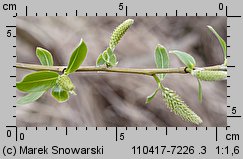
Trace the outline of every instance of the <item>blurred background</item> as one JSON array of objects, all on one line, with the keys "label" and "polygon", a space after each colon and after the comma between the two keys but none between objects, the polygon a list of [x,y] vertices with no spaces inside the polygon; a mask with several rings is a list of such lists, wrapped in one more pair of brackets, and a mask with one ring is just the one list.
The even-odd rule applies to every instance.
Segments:
[{"label": "blurred background", "polygon": [[[35,54],[36,47],[42,47],[48,50],[52,53],[55,65],[67,65],[70,56],[73,50],[79,42],[82,37],[88,46],[87,57],[82,65],[89,66],[95,65],[96,59],[101,52],[108,46],[110,36],[114,28],[128,18],[133,18],[135,22],[122,39],[117,47],[115,51],[119,62],[118,67],[149,68],[155,68],[154,57],[154,49],[158,43],[162,44],[169,50],[176,49],[190,53],[197,60],[197,66],[207,66],[221,64],[223,63],[223,54],[217,39],[208,30],[206,26],[211,25],[226,41],[226,17],[17,17],[17,62],[40,64]],[[194,125],[184,121],[168,109],[163,101],[162,97],[159,93],[149,105],[145,104],[146,97],[152,93],[157,87],[156,83],[151,77],[140,75],[132,75],[112,73],[89,73],[75,73],[70,76],[76,86],[76,90],[77,96],[71,95],[69,101],[61,104],[55,101],[48,92],[37,101],[27,105],[17,107],[16,117],[17,126],[66,126],[91,126],[93,127],[120,126],[194,126]],[[163,82],[165,86],[175,90],[190,107],[194,111],[205,121],[199,126],[227,126],[227,121],[226,116],[227,92],[226,86],[227,81],[213,82],[203,82],[203,102],[199,103],[197,96],[198,87],[196,78],[191,77],[191,75],[169,74]],[[178,67],[184,65],[174,56],[170,55],[171,67]],[[20,81],[26,74],[32,72],[27,70],[17,69],[17,81]],[[17,91],[18,98],[26,94]]]}]

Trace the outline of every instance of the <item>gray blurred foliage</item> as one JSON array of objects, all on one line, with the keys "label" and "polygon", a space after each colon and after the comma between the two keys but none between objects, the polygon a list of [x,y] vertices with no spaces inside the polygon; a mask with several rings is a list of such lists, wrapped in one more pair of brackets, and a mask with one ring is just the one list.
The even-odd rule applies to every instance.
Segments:
[{"label": "gray blurred foliage", "polygon": [[[131,126],[194,126],[182,120],[167,109],[159,93],[150,104],[145,105],[146,97],[152,93],[157,87],[155,82],[151,77],[140,75],[133,75],[110,73],[75,73],[70,76],[76,86],[77,97],[72,95],[68,102],[60,104],[55,101],[48,92],[44,96],[34,103],[17,107],[17,126]],[[223,63],[223,55],[219,44],[215,37],[208,30],[206,25],[210,25],[214,27],[223,38],[226,39],[226,17],[130,17],[136,20],[134,24],[125,35],[118,46],[115,51],[119,61],[118,67],[151,68],[155,68],[154,59],[154,49],[158,43],[166,46],[168,50],[176,49],[188,52],[193,55],[197,62],[197,66],[206,66],[219,64]],[[17,62],[40,64],[35,54],[35,50],[37,46],[48,49],[53,55],[55,65],[66,65],[73,49],[82,37],[88,46],[88,53],[83,65],[95,65],[96,58],[108,45],[110,36],[114,28],[129,17],[17,17]],[[201,126],[227,126],[226,111],[226,96],[227,92],[226,87],[226,81],[216,82],[203,82],[203,103],[199,103],[197,96],[197,91],[198,87],[196,79],[188,75],[181,75],[175,74],[168,75],[164,81],[164,85],[176,91],[189,106],[202,118],[204,122]],[[174,56],[170,57],[171,67],[183,66],[181,62]],[[20,81],[23,76],[32,71],[17,69],[17,81]],[[21,97],[25,94],[17,91],[17,97]]]}]

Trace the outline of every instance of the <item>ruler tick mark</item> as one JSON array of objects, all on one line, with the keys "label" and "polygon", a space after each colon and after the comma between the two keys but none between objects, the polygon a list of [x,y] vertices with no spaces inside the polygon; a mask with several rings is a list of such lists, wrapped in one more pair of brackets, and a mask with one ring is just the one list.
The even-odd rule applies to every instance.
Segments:
[{"label": "ruler tick mark", "polygon": [[11,27],[10,28],[14,27],[12,28],[16,28],[16,26],[12,25],[10,26],[6,26],[7,28]]},{"label": "ruler tick mark", "polygon": [[226,117],[230,118],[241,118],[241,116],[239,115],[230,115]]},{"label": "ruler tick mark", "polygon": [[126,16],[128,16],[128,7],[126,5]]},{"label": "ruler tick mark", "polygon": [[228,15],[228,6],[226,6],[226,18]]},{"label": "ruler tick mark", "polygon": [[216,136],[216,141],[218,141],[218,127],[216,127],[216,132],[215,130]]},{"label": "ruler tick mark", "polygon": [[25,9],[25,15],[28,16],[28,6],[26,6]]},{"label": "ruler tick mark", "polygon": [[117,126],[115,129],[116,133],[116,137],[115,141],[118,141],[118,133]]}]

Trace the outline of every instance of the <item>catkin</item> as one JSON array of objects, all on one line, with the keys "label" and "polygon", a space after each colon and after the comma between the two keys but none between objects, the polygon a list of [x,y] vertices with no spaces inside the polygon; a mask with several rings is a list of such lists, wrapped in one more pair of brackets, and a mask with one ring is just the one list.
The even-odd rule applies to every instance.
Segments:
[{"label": "catkin", "polygon": [[57,80],[57,83],[63,90],[71,92],[73,91],[75,87],[72,82],[70,78],[69,79],[68,75],[64,75],[64,74],[60,76],[59,76]]},{"label": "catkin", "polygon": [[196,70],[192,72],[192,76],[193,75],[199,79],[205,81],[214,81],[223,80],[227,78],[227,71],[214,71],[200,70]]},{"label": "catkin", "polygon": [[119,42],[122,37],[131,25],[133,24],[134,20],[130,19],[128,19],[121,24],[114,30],[110,39],[109,46],[111,50],[114,50],[116,46]]},{"label": "catkin", "polygon": [[186,121],[193,123],[198,125],[198,124],[202,123],[202,119],[188,107],[174,91],[169,89],[170,88],[166,88],[162,89],[162,94],[165,101],[167,105],[167,107],[177,115],[179,116]]}]

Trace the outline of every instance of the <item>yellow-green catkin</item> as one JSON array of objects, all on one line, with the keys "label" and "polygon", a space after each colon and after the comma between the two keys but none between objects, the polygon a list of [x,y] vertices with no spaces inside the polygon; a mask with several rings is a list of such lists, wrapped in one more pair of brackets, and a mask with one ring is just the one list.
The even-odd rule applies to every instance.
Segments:
[{"label": "yellow-green catkin", "polygon": [[75,88],[75,87],[72,82],[70,78],[69,79],[68,75],[62,74],[64,75],[60,75],[57,80],[57,84],[64,90],[69,92],[73,94],[75,94],[75,92],[73,91]]},{"label": "yellow-green catkin", "polygon": [[109,47],[113,52],[116,46],[119,42],[122,37],[128,29],[134,22],[134,20],[132,19],[128,19],[121,24],[114,30],[110,39]]},{"label": "yellow-green catkin", "polygon": [[206,81],[214,81],[223,80],[227,78],[227,71],[214,71],[200,70],[196,70],[192,72],[192,75],[196,77],[201,80]]},{"label": "yellow-green catkin", "polygon": [[162,94],[164,99],[166,103],[168,108],[177,115],[179,116],[186,121],[193,123],[198,125],[198,124],[202,123],[202,119],[188,107],[174,91],[168,88],[163,88],[162,90]]}]

